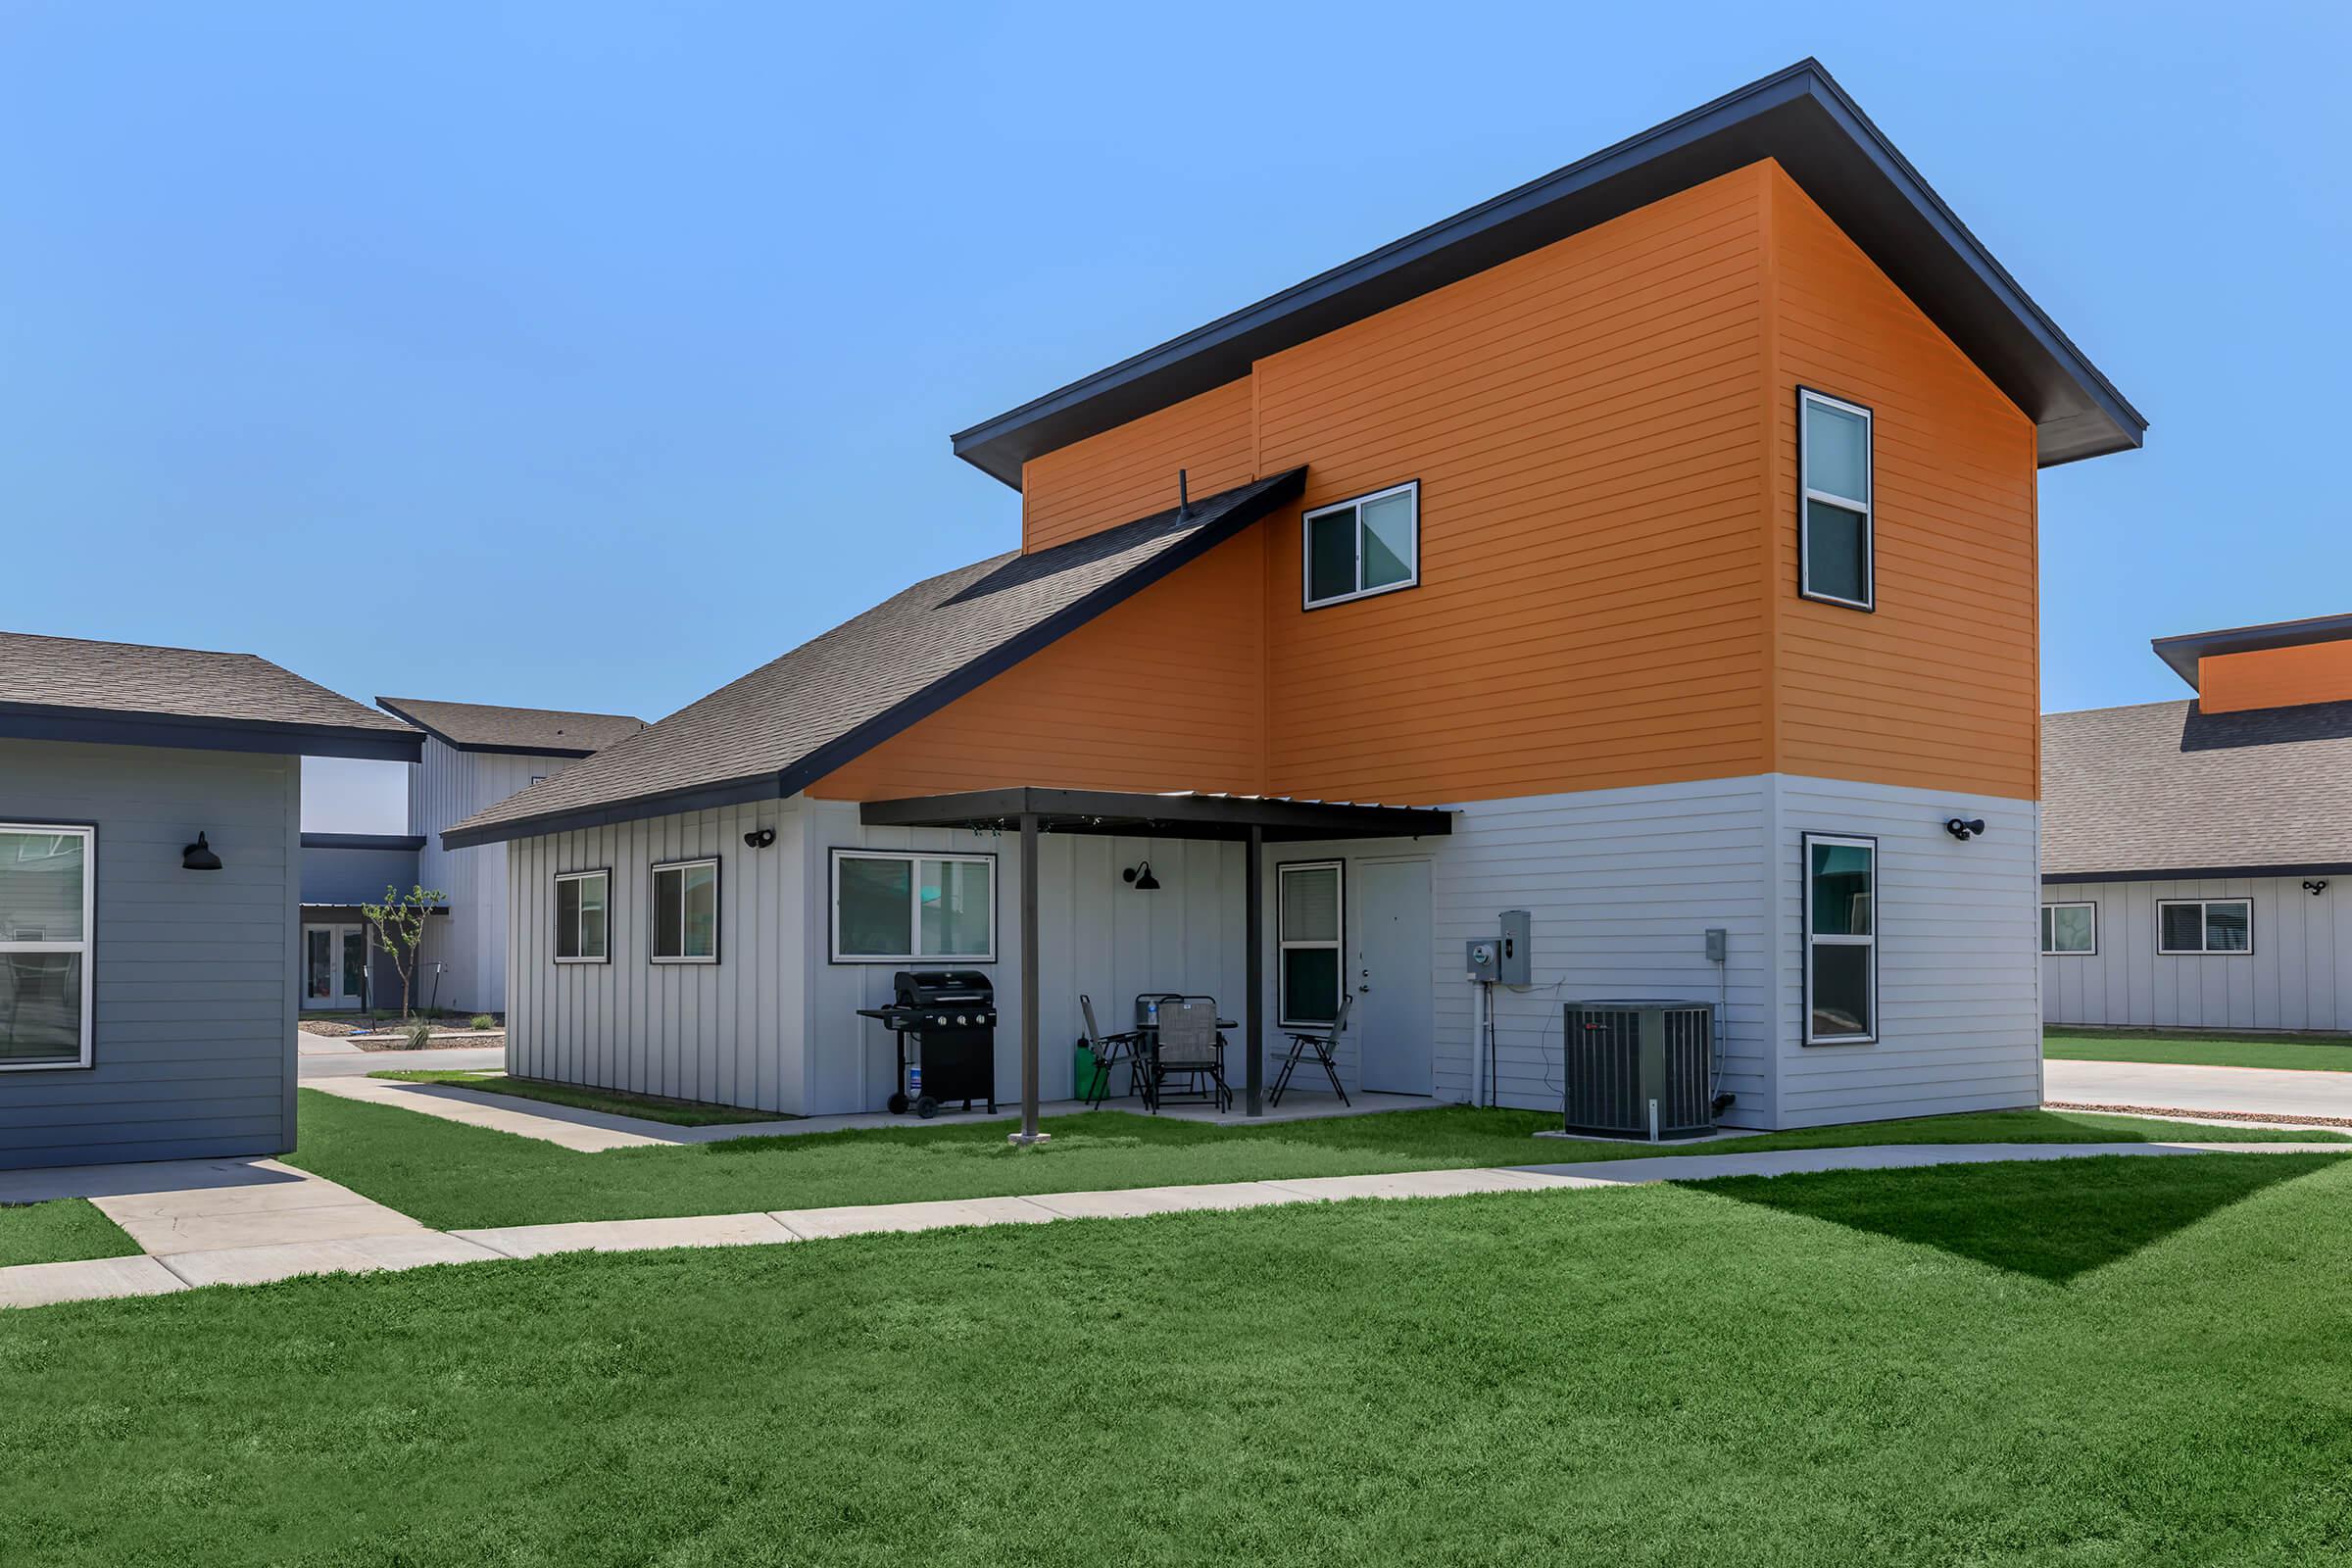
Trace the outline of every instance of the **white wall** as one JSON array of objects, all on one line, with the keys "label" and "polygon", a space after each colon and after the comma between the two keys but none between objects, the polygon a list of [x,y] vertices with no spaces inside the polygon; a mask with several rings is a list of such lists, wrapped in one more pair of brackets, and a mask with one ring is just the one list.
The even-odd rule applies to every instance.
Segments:
[{"label": "white wall", "polygon": [[[2328,891],[2316,897],[2303,890],[2301,876],[2270,878],[2048,884],[2040,891],[2043,902],[2094,903],[2098,907],[2097,953],[2041,957],[2045,1016],[2050,1023],[2161,1027],[2305,1030],[2352,1030],[2352,914],[2342,913],[2343,901],[2352,897],[2352,879],[2330,878]],[[2156,907],[2160,899],[2245,898],[2253,903],[2252,952],[2242,955],[2158,956]]]},{"label": "white wall", "polygon": [[[464,1011],[504,1012],[507,1008],[509,849],[503,842],[449,851],[441,847],[440,831],[526,788],[534,776],[555,776],[578,759],[461,751],[428,736],[419,763],[410,766],[409,831],[426,837],[417,866],[422,886],[448,895],[447,914],[429,923],[415,1000]],[[445,963],[436,994],[432,963]]]}]

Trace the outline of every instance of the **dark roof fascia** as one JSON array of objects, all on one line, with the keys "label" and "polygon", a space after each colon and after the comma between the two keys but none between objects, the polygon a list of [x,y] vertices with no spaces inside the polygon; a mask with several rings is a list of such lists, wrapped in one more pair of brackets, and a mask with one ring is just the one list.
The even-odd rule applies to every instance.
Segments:
[{"label": "dark roof fascia", "polygon": [[426,840],[423,835],[404,835],[305,832],[300,835],[300,845],[302,849],[347,850],[417,851],[424,847]]},{"label": "dark roof fascia", "polygon": [[2305,862],[2280,864],[2132,869],[2042,873],[2041,881],[2046,885],[2109,882],[2176,881],[2283,877],[2352,876],[2352,862]]},{"label": "dark roof fascia", "polygon": [[1301,495],[1306,468],[1299,466],[1273,477],[1258,495],[1237,504],[1176,544],[1102,584],[987,653],[776,773],[646,796],[441,833],[444,848],[455,849],[751,801],[790,797],[1191,562]]},{"label": "dark roof fascia", "polygon": [[513,745],[472,743],[461,741],[398,707],[395,701],[378,696],[375,701],[377,707],[423,731],[433,739],[455,751],[491,755],[537,756],[571,759],[582,759],[594,755],[594,749],[539,748]]},{"label": "dark roof fascia", "polygon": [[[2147,422],[2019,285],[1818,63],[1808,59],[1509,192],[953,435],[955,454],[1018,490],[1024,461],[1249,374],[1254,362],[1748,164],[1774,158],[2038,425],[2037,462],[2046,466],[2138,447]],[[2071,414],[2051,409],[2052,390],[2070,394]],[[1843,148],[1823,131],[1842,133]]]},{"label": "dark roof fascia", "polygon": [[335,757],[414,762],[420,760],[424,735],[361,728],[133,712],[109,710],[0,702],[0,737],[92,744],[127,745],[262,754]]},{"label": "dark roof fascia", "polygon": [[2151,647],[2158,657],[2193,689],[2200,689],[2200,658],[2311,645],[2352,638],[2352,614],[2340,614],[2151,639]]},{"label": "dark roof fascia", "polygon": [[1312,802],[1239,796],[1171,795],[1017,787],[864,803],[859,809],[864,824],[950,827],[979,823],[1009,828],[1024,814],[1036,813],[1059,832],[1148,834],[1154,823],[1179,830],[1167,836],[1243,837],[1250,826],[1287,839],[1450,836],[1452,812],[1438,808]]}]

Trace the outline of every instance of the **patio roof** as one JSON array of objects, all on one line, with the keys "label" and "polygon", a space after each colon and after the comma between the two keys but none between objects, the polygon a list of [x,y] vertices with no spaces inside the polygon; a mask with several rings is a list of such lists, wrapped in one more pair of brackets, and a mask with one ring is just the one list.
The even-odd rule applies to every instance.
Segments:
[{"label": "patio roof", "polygon": [[1016,787],[863,803],[860,820],[870,825],[1016,829],[1024,816],[1033,816],[1041,832],[1247,841],[1255,828],[1260,842],[1443,836],[1450,834],[1452,812],[1435,808],[1194,792],[1140,793]]}]

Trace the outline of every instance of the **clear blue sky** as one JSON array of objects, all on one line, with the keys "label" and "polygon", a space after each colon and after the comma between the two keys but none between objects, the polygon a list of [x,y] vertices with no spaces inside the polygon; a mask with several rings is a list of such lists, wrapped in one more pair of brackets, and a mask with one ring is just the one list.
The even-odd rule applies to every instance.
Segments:
[{"label": "clear blue sky", "polygon": [[2043,474],[2045,707],[2085,707],[2179,695],[2145,645],[2157,633],[2352,610],[2352,548],[2335,436],[2347,342],[2347,24],[2342,7],[2168,14],[2148,5],[1906,8],[1341,6],[809,7],[772,4],[0,4],[0,489],[11,551],[0,572],[0,624],[12,629],[255,651],[340,690],[664,713],[924,574],[1013,545],[1018,497],[950,457],[947,433],[1814,53],[2152,423],[2146,450]]}]

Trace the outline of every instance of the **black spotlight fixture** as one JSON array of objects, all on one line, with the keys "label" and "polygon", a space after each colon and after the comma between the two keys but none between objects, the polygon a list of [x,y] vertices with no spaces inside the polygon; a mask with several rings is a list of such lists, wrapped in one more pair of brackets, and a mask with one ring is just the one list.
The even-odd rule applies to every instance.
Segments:
[{"label": "black spotlight fixture", "polygon": [[2302,884],[2303,890],[2313,897],[2323,896],[2328,885],[2328,879],[2305,880]]},{"label": "black spotlight fixture", "polygon": [[770,847],[775,841],[777,832],[771,827],[760,827],[744,834],[743,839],[747,847],[757,849]]},{"label": "black spotlight fixture", "polygon": [[1982,835],[1985,830],[1984,819],[1966,819],[1953,816],[1944,823],[1945,830],[1957,840],[1965,842],[1973,837]]},{"label": "black spotlight fixture", "polygon": [[197,841],[183,848],[183,869],[194,871],[217,871],[222,868],[222,862],[218,855],[210,849],[207,833],[200,831]]},{"label": "black spotlight fixture", "polygon": [[1124,880],[1139,891],[1157,891],[1161,885],[1152,871],[1151,864],[1147,858],[1136,866],[1124,869],[1122,873]]}]

